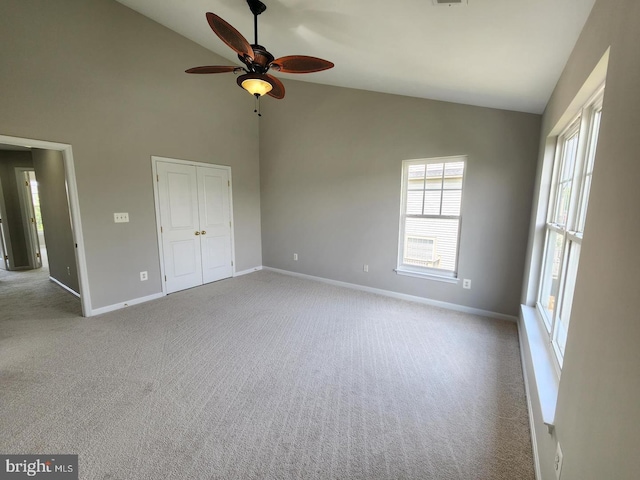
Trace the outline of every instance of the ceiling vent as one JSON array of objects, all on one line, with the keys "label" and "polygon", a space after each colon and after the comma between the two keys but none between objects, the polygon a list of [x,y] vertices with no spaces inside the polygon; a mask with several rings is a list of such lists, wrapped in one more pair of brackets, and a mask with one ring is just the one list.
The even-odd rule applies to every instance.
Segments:
[{"label": "ceiling vent", "polygon": [[461,6],[466,5],[468,4],[468,0],[432,0],[434,5],[437,6]]}]

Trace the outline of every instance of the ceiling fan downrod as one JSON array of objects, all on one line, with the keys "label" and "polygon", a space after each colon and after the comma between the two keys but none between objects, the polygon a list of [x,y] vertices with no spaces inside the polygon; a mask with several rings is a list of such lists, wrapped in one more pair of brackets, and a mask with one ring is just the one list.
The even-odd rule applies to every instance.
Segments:
[{"label": "ceiling fan downrod", "polygon": [[266,9],[266,5],[259,0],[247,0],[247,5],[248,3],[250,9],[254,16],[254,31],[255,45],[259,45],[258,40],[258,15],[262,14]]}]

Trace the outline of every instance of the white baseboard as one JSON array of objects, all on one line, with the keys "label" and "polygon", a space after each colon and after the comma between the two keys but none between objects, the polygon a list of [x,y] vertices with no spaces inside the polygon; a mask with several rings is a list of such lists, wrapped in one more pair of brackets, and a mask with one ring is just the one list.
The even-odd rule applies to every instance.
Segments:
[{"label": "white baseboard", "polygon": [[81,297],[79,293],[75,291],[61,282],[53,277],[49,276],[50,281],[51,281],[55,283],[65,290],[79,298]]},{"label": "white baseboard", "polygon": [[355,284],[328,279],[320,277],[263,266],[262,268],[265,270],[306,279],[317,281],[333,285],[385,296],[424,304],[466,313],[492,318],[511,321],[517,323],[518,319],[514,316],[503,314],[446,302],[439,301],[417,296],[381,289]]},{"label": "white baseboard", "polygon": [[129,301],[120,303],[91,310],[90,316],[100,315],[106,313],[114,311],[131,306],[138,304],[143,303],[161,298],[165,296],[162,292],[130,300]]},{"label": "white baseboard", "polygon": [[525,340],[523,337],[523,326],[519,320],[518,323],[518,334],[520,345],[520,351],[521,363],[525,388],[526,401],[527,405],[529,420],[534,466],[535,476],[536,480],[542,480],[541,474],[540,459],[538,449],[533,410],[527,372],[524,348],[522,348],[523,343]]},{"label": "white baseboard", "polygon": [[259,271],[263,269],[262,265],[257,267],[254,267],[249,269],[238,272],[235,272],[233,276],[236,277],[245,275]]}]

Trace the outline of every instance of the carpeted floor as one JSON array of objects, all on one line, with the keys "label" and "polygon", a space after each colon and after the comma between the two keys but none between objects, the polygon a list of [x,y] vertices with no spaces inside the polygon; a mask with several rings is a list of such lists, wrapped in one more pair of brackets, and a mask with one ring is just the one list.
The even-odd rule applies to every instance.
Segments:
[{"label": "carpeted floor", "polygon": [[80,318],[80,301],[47,280],[46,272],[0,273],[0,453],[78,453],[81,479],[351,479],[534,480],[532,454],[516,327],[513,323],[449,311],[262,271],[171,295],[162,299],[93,318]]}]

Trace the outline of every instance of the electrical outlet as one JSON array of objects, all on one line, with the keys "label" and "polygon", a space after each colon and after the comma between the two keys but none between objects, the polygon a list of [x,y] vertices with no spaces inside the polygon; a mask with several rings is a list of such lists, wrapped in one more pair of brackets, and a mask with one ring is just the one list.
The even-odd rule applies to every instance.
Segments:
[{"label": "electrical outlet", "polygon": [[127,223],[129,222],[129,218],[128,213],[124,212],[126,213],[114,213],[114,223]]},{"label": "electrical outlet", "polygon": [[69,265],[68,267],[67,265],[67,272],[68,276],[71,276],[70,269]]},{"label": "electrical outlet", "polygon": [[466,289],[471,289],[471,280],[469,279],[464,279],[463,282],[463,288]]},{"label": "electrical outlet", "polygon": [[364,264],[363,269],[364,272],[368,272],[369,270],[369,266],[366,264]]},{"label": "electrical outlet", "polygon": [[144,281],[148,280],[148,273],[147,271],[143,271],[141,272],[140,273],[140,281]]},{"label": "electrical outlet", "polygon": [[298,254],[296,253],[293,254],[293,259],[294,261],[298,261]]},{"label": "electrical outlet", "polygon": [[554,468],[556,475],[556,479],[560,480],[561,473],[563,461],[563,455],[559,442],[558,442],[555,456],[554,461]]}]

